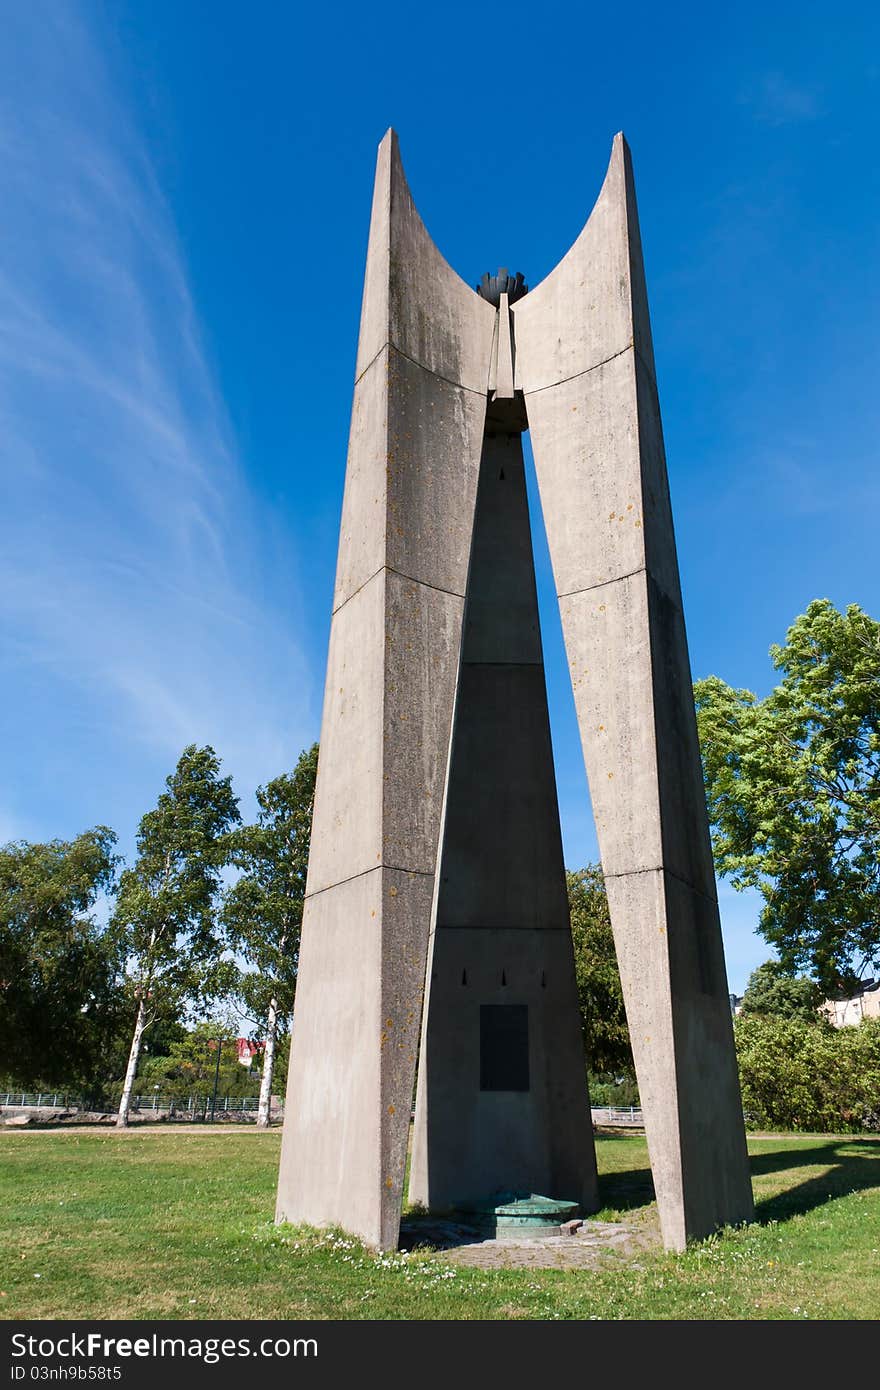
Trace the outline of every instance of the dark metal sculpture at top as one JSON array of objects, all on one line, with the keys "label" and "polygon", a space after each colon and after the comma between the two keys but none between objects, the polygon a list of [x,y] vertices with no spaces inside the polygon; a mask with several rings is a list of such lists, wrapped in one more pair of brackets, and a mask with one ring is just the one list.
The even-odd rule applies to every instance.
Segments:
[{"label": "dark metal sculpture at top", "polygon": [[476,289],[477,293],[495,307],[499,307],[502,293],[507,293],[508,301],[511,305],[528,293],[529,286],[524,283],[524,278],[521,272],[517,272],[514,276],[510,276],[506,268],[502,267],[495,276],[486,271]]}]

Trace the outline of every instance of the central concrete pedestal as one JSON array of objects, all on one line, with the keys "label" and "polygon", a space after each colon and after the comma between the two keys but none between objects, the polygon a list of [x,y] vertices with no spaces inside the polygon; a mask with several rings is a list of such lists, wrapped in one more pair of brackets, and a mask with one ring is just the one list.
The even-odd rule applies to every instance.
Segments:
[{"label": "central concrete pedestal", "polygon": [[425,1016],[419,1070],[409,1198],[434,1211],[458,1209],[503,1190],[550,1195],[592,1211],[598,1206],[596,1171],[553,764],[521,437],[526,418],[520,401],[510,398],[489,405],[479,475],[461,656],[442,829],[435,918],[429,941]]}]

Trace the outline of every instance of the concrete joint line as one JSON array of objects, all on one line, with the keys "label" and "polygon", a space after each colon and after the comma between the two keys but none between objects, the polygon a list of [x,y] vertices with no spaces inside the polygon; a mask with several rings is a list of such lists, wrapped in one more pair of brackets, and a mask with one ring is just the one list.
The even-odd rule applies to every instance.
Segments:
[{"label": "concrete joint line", "polygon": [[444,376],[422,362],[401,350],[391,339],[386,339],[374,356],[355,379],[356,387],[386,349],[416,366],[438,380],[475,395],[484,400],[488,394],[488,379],[486,391],[481,391],[463,383]]},{"label": "concrete joint line", "polygon": [[488,366],[487,369],[487,383],[485,391],[481,391],[475,388],[468,386],[463,383],[444,376],[403,351],[393,343],[389,343],[390,349],[399,356],[415,365],[436,379],[472,394],[485,401],[488,395]]},{"label": "concrete joint line", "polygon": [[667,866],[660,865],[655,867],[649,867],[611,874],[603,875],[607,879],[623,879],[648,874],[659,873],[667,875],[688,888],[692,892],[706,901],[717,906],[717,896],[707,894]]},{"label": "concrete joint line", "polygon": [[407,582],[461,599],[465,598],[463,594],[434,585],[427,581],[415,578],[387,565],[381,565],[369,578],[364,581],[333,610],[332,616],[334,617],[354,598],[378,576],[384,573],[393,574]]},{"label": "concrete joint line", "polygon": [[353,599],[359,594],[380,575],[384,573],[387,567],[382,565],[365,580],[336,607],[332,611],[331,617],[334,617]]},{"label": "concrete joint line", "polygon": [[370,874],[384,870],[433,878],[435,872],[402,867],[381,862],[366,869],[330,884],[306,893],[305,897],[306,901]]},{"label": "concrete joint line", "polygon": [[643,565],[632,571],[625,574],[601,581],[581,589],[557,594],[557,600],[575,596],[618,583],[642,573],[647,573],[647,566]]},{"label": "concrete joint line", "polygon": [[390,566],[382,567],[389,573],[394,574],[408,582],[416,584],[431,589],[431,590],[461,599],[465,598],[464,594],[453,590],[447,589],[424,580],[418,579],[394,568]]},{"label": "concrete joint line", "polygon": [[475,932],[488,931],[510,931],[539,933],[556,932],[570,933],[570,926],[520,926],[476,924],[472,925],[462,924],[438,924],[431,930],[431,936],[440,931],[471,931]]},{"label": "concrete joint line", "polygon": [[612,362],[629,351],[635,351],[633,342],[629,342],[625,347],[596,363],[568,377],[552,383],[524,391],[526,402],[530,396],[539,394],[544,391],[551,390],[587,375]]},{"label": "concrete joint line", "polygon": [[653,580],[659,590],[669,601],[680,615],[684,618],[682,605],[663,587],[657,582],[656,578],[648,566],[643,565],[631,572],[605,580],[578,590],[570,591],[556,595],[559,600],[571,597],[615,584],[645,572],[649,579]]},{"label": "concrete joint line", "polygon": [[654,388],[655,398],[658,393],[656,379],[652,369],[633,342],[619,351],[585,369],[559,381],[525,392],[526,398],[544,391],[550,390],[586,375],[608,364],[631,350],[643,368]]},{"label": "concrete joint line", "polygon": [[390,340],[386,340],[382,345],[371,360],[367,364],[363,369],[360,374],[356,376],[354,385],[357,386],[390,345]]}]

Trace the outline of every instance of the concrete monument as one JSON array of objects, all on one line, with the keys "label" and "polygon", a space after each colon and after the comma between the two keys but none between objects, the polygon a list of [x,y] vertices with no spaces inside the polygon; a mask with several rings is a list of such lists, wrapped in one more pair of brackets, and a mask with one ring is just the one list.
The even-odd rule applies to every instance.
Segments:
[{"label": "concrete monument", "polygon": [[416,1065],[419,1058],[410,1196],[440,1211],[533,1193],[596,1210],[596,1169],[578,1013],[523,466],[522,432],[531,435],[605,877],[665,1244],[676,1249],[722,1225],[751,1219],[752,1204],[629,152],[618,134],[600,196],[578,240],[552,273],[529,292],[520,275],[485,276],[476,294],[442,259],[413,206],[392,131],[380,145],[369,240],[332,623],[277,1207],[278,1219],[343,1226],[380,1248],[397,1243]]}]

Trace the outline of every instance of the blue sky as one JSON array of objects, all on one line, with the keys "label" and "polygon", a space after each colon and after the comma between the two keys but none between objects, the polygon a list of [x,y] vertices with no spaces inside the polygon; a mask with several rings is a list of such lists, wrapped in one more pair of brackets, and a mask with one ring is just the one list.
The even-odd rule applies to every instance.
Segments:
[{"label": "blue sky", "polygon": [[[440,250],[468,282],[505,263],[537,284],[571,244],[597,196],[615,130],[624,129],[633,150],[692,666],[763,694],[773,682],[767,651],[814,596],[880,613],[877,555],[880,246],[877,169],[880,26],[876,5],[650,5],[363,6],[139,0],[1,0],[4,41],[0,60],[0,394],[3,495],[0,543],[0,839],[65,837],[100,821],[116,828],[124,850],[186,742],[213,743],[250,813],[255,787],[285,768],[317,736],[375,151],[387,126],[396,126],[414,197]],[[597,854],[544,542],[535,525],[547,665],[567,863],[574,868]],[[768,951],[752,933],[758,904],[720,884],[730,985],[737,991]]]}]

